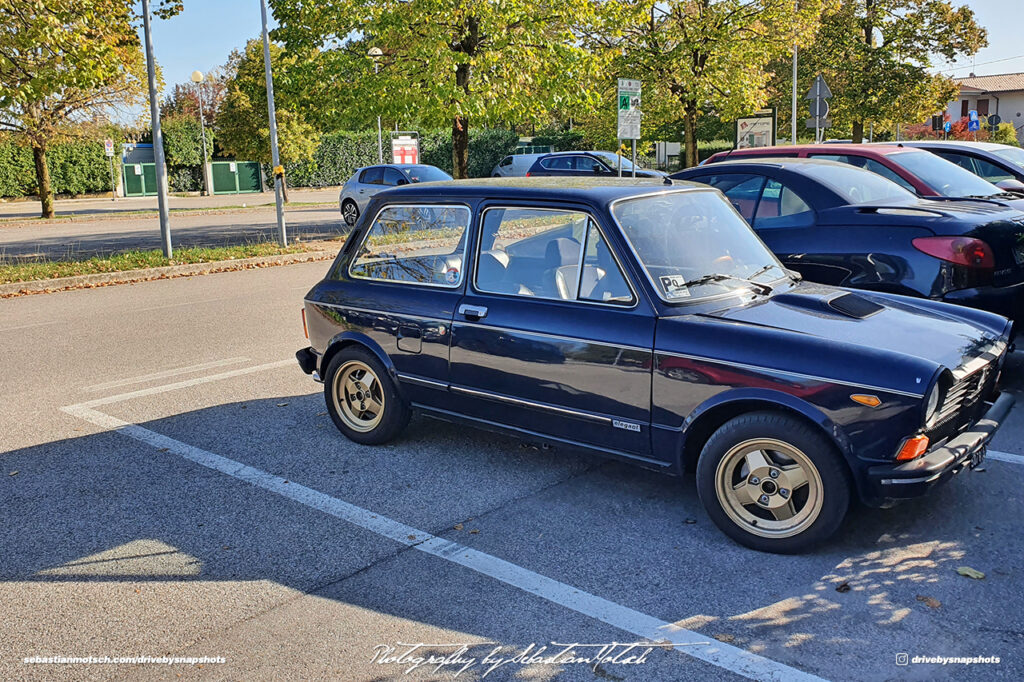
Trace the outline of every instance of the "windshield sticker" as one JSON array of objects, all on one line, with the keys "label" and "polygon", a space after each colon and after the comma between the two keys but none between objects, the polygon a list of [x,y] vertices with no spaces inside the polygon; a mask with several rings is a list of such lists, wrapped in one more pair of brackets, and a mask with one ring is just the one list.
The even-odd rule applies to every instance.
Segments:
[{"label": "windshield sticker", "polygon": [[686,278],[682,276],[676,275],[674,276],[660,276],[660,282],[666,296],[671,299],[682,298],[689,298],[691,295],[686,284]]},{"label": "windshield sticker", "polygon": [[445,273],[445,278],[448,284],[456,284],[458,280],[459,274],[459,270],[454,267],[450,267]]}]

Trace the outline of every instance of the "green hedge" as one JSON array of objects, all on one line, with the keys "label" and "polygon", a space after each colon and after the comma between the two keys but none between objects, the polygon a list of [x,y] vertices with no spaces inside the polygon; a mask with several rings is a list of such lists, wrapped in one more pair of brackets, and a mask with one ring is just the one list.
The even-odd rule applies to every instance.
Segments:
[{"label": "green hedge", "polygon": [[[315,187],[343,185],[357,168],[378,163],[378,143],[376,131],[363,131],[357,132],[342,131],[323,135],[312,161],[286,164],[286,176],[289,187]],[[503,129],[479,129],[470,131],[469,156],[469,173],[471,177],[488,177],[496,164],[516,147],[519,138],[515,132]],[[435,129],[420,132],[420,159],[422,163],[433,165],[452,174],[451,133],[450,129]],[[390,138],[385,132],[384,145],[384,162],[391,163]],[[264,165],[265,177],[272,183],[271,166]]]},{"label": "green hedge", "polygon": [[[89,193],[111,191],[110,164],[101,141],[74,141],[55,145],[47,151],[47,164],[49,168],[53,193],[60,195],[79,195]],[[0,139],[0,197],[20,197],[36,194],[37,187],[32,148],[19,145],[8,138]],[[122,141],[115,139],[115,149]],[[119,164],[115,163],[116,174]]]}]

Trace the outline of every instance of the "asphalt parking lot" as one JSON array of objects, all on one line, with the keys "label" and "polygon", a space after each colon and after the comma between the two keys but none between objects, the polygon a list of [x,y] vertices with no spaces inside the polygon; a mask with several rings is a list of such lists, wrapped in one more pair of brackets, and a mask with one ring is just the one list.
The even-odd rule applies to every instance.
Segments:
[{"label": "asphalt parking lot", "polygon": [[[1024,494],[1024,407],[1018,405],[996,439],[982,470],[962,474],[934,495],[887,510],[854,509],[836,539],[805,556],[785,557],[755,553],[731,543],[703,514],[693,483],[578,454],[528,446],[510,439],[420,418],[392,445],[365,448],[341,438],[326,413],[320,387],[298,369],[291,354],[304,343],[299,312],[302,295],[327,269],[316,263],[0,300],[3,428],[0,432],[0,676],[4,679],[427,679],[562,680],[1021,679],[1024,675],[1024,614],[1021,610]],[[224,662],[161,664],[24,663],[31,657],[217,657]],[[1006,367],[1005,385],[1024,399],[1024,353],[1017,352]],[[529,656],[551,656],[572,643],[579,658],[608,656],[604,661],[545,663]],[[1000,663],[912,663],[914,657],[998,657]],[[653,641],[660,647],[609,650],[589,645]],[[960,566],[983,572],[983,580],[958,575]]]}]

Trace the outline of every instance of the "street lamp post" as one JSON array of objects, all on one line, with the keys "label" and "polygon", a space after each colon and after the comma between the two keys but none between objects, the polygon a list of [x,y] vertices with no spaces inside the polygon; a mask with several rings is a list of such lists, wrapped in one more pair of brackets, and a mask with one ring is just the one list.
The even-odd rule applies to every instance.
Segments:
[{"label": "street lamp post", "polygon": [[[373,60],[375,76],[378,72],[379,65],[378,61],[383,54],[383,51],[377,47],[371,47],[367,54]],[[383,165],[383,151],[382,140],[381,117],[378,112],[377,118],[378,140],[378,149],[379,163]]]},{"label": "street lamp post", "polygon": [[160,123],[159,101],[156,86],[156,66],[153,54],[153,47],[151,29],[150,0],[142,0],[142,6],[144,26],[144,38],[147,67],[147,74],[155,167],[155,177],[157,182],[158,208],[162,247],[165,258],[170,259],[173,255],[170,230],[166,172],[162,133]]},{"label": "street lamp post", "polygon": [[205,134],[204,104],[202,92],[202,83],[204,79],[203,73],[198,70],[194,70],[191,75],[191,79],[196,85],[199,103],[199,114],[201,126],[200,134],[202,143],[202,155],[201,170],[203,185],[203,190],[206,195],[210,195],[210,189],[208,185],[206,166],[208,157]]},{"label": "street lamp post", "polygon": [[277,130],[269,40],[266,0],[260,0],[262,25],[262,33],[269,126],[275,193],[275,198],[278,229],[278,244],[283,247],[287,246],[287,235],[283,204],[283,168],[280,161]]}]

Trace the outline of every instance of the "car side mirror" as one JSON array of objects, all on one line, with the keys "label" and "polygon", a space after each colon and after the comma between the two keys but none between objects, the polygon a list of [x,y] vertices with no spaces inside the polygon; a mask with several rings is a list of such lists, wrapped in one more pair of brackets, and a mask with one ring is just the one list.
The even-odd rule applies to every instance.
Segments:
[{"label": "car side mirror", "polygon": [[1011,191],[1018,191],[1016,192],[1024,191],[1024,183],[1018,180],[1011,178],[1006,178],[995,183],[997,187],[1004,190]]},{"label": "car side mirror", "polygon": [[604,167],[599,164],[595,163],[592,167],[592,172],[595,174],[602,174],[605,172]]},{"label": "car side mirror", "polygon": [[396,186],[400,186],[409,184],[409,181],[403,178],[401,178],[396,182]]}]

